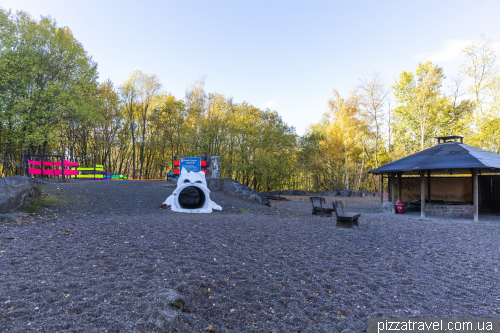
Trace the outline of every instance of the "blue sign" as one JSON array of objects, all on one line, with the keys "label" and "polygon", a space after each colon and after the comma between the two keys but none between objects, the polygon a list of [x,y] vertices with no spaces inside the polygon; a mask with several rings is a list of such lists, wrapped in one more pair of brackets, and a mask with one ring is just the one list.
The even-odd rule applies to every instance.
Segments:
[{"label": "blue sign", "polygon": [[180,167],[181,173],[183,168],[188,172],[200,172],[201,170],[201,158],[199,157],[181,157],[180,160]]}]

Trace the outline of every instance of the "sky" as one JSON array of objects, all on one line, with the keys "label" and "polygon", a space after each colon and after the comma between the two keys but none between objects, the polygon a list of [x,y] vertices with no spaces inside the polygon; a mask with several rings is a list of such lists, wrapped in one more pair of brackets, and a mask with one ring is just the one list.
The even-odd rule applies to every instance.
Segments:
[{"label": "sky", "polygon": [[165,91],[180,99],[195,81],[205,76],[205,91],[223,94],[238,103],[245,101],[259,108],[269,108],[278,112],[287,124],[295,127],[298,134],[304,134],[308,126],[320,121],[324,113],[328,111],[327,102],[336,88],[343,97],[360,84],[360,79],[378,72],[389,88],[402,70],[414,70],[420,61],[430,60],[442,67],[447,78],[456,76],[462,61],[460,50],[483,35],[500,46],[500,0],[383,1],[293,1],[255,0],[251,1],[199,0],[0,0],[0,8],[27,11],[32,17],[49,16],[56,20],[58,26],[68,26],[75,37],[98,64],[99,81],[111,80],[118,87],[135,70],[158,75]]}]

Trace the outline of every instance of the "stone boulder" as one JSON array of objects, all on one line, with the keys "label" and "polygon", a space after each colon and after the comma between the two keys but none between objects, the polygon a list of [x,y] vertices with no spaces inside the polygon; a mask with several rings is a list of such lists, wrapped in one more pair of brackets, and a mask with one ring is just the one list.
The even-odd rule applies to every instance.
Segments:
[{"label": "stone boulder", "polygon": [[176,291],[172,289],[166,289],[165,291],[155,295],[154,299],[149,302],[156,306],[150,308],[156,308],[157,310],[153,313],[149,314],[149,319],[148,321],[161,330],[164,329],[166,324],[173,321],[184,311],[185,307],[185,302],[183,297]]},{"label": "stone boulder", "polygon": [[325,191],[317,191],[316,193],[317,195],[321,195],[326,196],[327,194],[327,192]]},{"label": "stone boulder", "polygon": [[273,191],[269,192],[269,195],[274,196],[279,196],[281,192],[282,191],[277,190],[279,191]]},{"label": "stone boulder", "polygon": [[30,215],[31,214],[19,212],[17,213],[12,213],[4,214],[0,214],[0,222],[8,222],[10,223],[15,222],[20,218],[24,218]]},{"label": "stone boulder", "polygon": [[305,191],[301,190],[294,190],[293,193],[293,195],[299,196],[303,196],[305,195]]},{"label": "stone boulder", "polygon": [[31,181],[29,177],[19,176],[12,176],[4,178],[0,178],[0,214],[15,210],[19,208],[24,205],[27,199],[30,195],[30,192],[33,195],[39,192],[39,191],[35,183]]},{"label": "stone boulder", "polygon": [[352,192],[351,196],[358,197],[362,197],[362,191],[353,191],[353,194]]},{"label": "stone boulder", "polygon": [[341,190],[340,193],[340,197],[350,197],[352,192],[351,190]]},{"label": "stone boulder", "polygon": [[392,210],[392,202],[384,202],[379,205],[378,212],[391,212]]},{"label": "stone boulder", "polygon": [[329,190],[328,192],[327,190],[327,195],[330,196],[335,197],[339,195],[339,191],[337,190]]},{"label": "stone boulder", "polygon": [[[387,193],[383,193],[383,198],[384,200],[388,200],[389,196],[389,194]],[[378,193],[375,193],[375,196],[379,198],[380,198],[380,192],[376,192]]]},{"label": "stone boulder", "polygon": [[289,196],[293,195],[293,191],[289,190],[282,190],[281,193],[281,195],[285,196]]},{"label": "stone boulder", "polygon": [[362,197],[374,197],[375,195],[372,191],[368,191],[364,190],[362,192]]}]

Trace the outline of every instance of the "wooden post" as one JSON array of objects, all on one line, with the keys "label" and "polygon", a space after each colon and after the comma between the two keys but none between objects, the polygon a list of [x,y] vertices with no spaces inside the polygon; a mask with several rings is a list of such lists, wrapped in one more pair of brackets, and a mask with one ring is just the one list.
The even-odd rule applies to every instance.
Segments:
[{"label": "wooden post", "polygon": [[402,189],[402,173],[399,173],[398,176],[398,200],[402,200],[402,193],[401,195]]},{"label": "wooden post", "polygon": [[420,173],[421,183],[421,217],[422,219],[425,218],[425,171],[421,171]]},{"label": "wooden post", "polygon": [[474,215],[474,221],[477,222],[478,222],[478,171],[477,169],[473,169],[472,175],[473,181],[473,195]]},{"label": "wooden post", "polygon": [[64,156],[65,155],[61,156],[61,165],[62,175],[62,179],[65,179],[64,170]]},{"label": "wooden post", "polygon": [[427,186],[428,184],[427,193],[428,191],[427,196],[428,203],[431,203],[431,172],[429,169],[427,172],[428,178]]},{"label": "wooden post", "polygon": [[392,213],[394,214],[396,213],[395,206],[395,173],[391,173],[391,191],[392,209]]},{"label": "wooden post", "polygon": [[381,203],[383,203],[383,192],[384,194],[383,187],[383,173],[381,173],[380,176],[380,195]]}]

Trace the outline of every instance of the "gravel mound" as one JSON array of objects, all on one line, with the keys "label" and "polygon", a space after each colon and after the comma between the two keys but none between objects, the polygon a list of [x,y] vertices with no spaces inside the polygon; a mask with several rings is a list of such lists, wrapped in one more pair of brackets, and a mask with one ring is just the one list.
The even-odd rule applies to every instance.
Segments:
[{"label": "gravel mound", "polygon": [[[223,211],[210,214],[184,214],[158,208],[174,189],[162,182],[118,181],[104,182],[83,181],[75,183],[48,184],[43,191],[67,199],[65,205],[53,206],[17,223],[0,223],[0,331],[5,332],[23,332],[31,330],[46,332],[261,332],[318,332],[367,331],[367,317],[421,318],[426,317],[500,317],[500,228],[488,225],[445,223],[372,212],[378,199],[357,198],[346,199],[347,211],[362,212],[358,227],[351,229],[336,228],[333,218],[311,216],[308,198],[290,202],[274,202],[268,207],[217,192],[211,193],[212,200],[223,207]],[[170,288],[179,293],[186,303],[181,315],[169,321],[166,314],[171,306],[163,297]]]}]

